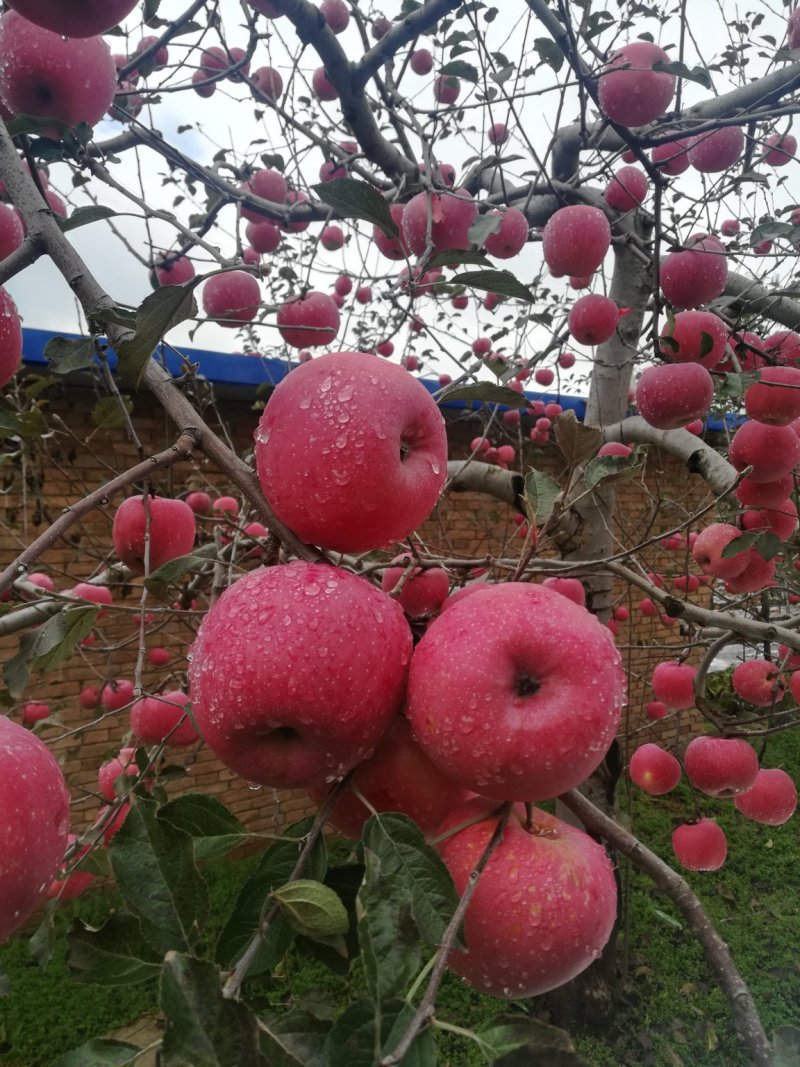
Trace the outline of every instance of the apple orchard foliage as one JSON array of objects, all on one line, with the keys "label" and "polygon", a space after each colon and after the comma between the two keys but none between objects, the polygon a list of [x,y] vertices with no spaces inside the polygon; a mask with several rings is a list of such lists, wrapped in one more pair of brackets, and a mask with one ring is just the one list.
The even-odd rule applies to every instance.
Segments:
[{"label": "apple orchard foliage", "polygon": [[[698,707],[709,729],[669,751],[638,726],[624,741],[631,781],[657,798],[687,775],[698,801],[673,834],[674,859],[692,872],[719,869],[730,847],[720,826],[703,812],[703,796],[729,798],[744,818],[779,827],[794,814],[796,785],[753,741],[796,724],[800,684],[796,615],[794,471],[800,461],[800,317],[796,283],[800,227],[795,137],[789,132],[800,79],[800,14],[727,15],[718,55],[698,56],[675,20],[531,0],[505,3],[393,0],[386,12],[340,0],[248,0],[247,4],[10,0],[0,20],[0,282],[11,282],[41,255],[50,257],[83,310],[85,337],[51,339],[46,352],[53,375],[83,371],[103,395],[91,420],[135,433],[127,391],[148,389],[176,427],[175,447],[125,472],[66,512],[0,578],[12,592],[0,633],[22,633],[5,673],[8,713],[0,721],[0,940],[16,932],[47,898],[74,899],[101,873],[115,877],[126,906],[101,929],[73,928],[69,963],[86,980],[133,982],[161,973],[165,1065],[194,1062],[193,1028],[212,1015],[214,1064],[436,1064],[436,995],[445,965],[490,996],[515,1000],[544,994],[581,974],[602,954],[616,922],[618,857],[630,856],[691,918],[753,1064],[769,1063],[769,1042],[733,962],[683,880],[581,795],[618,736],[627,692],[619,628],[635,615],[679,624],[651,677],[650,721]],[[72,655],[92,656],[120,582],[141,576],[136,675],[83,686],[80,707],[120,722],[120,749],[98,768],[98,809],[90,830],[70,836],[66,782],[47,745],[61,735],[57,712],[25,691]],[[255,788],[306,788],[321,810],[266,847],[210,950],[200,946],[209,903],[201,862],[251,840],[218,799],[190,794],[166,799],[169,751],[203,743]],[[195,330],[229,328],[245,351],[284,357],[288,370],[263,407],[250,456],[238,457],[204,421],[191,363],[175,381],[152,356],[157,344],[189,322]],[[608,525],[616,481],[636,476],[656,443],[707,479],[716,504],[680,521],[661,545],[680,560],[675,579],[652,572],[641,546],[619,546]],[[508,559],[439,558],[416,532],[448,489],[475,489],[514,507],[521,537]],[[12,470],[47,452],[46,378],[21,374],[22,325],[13,297],[0,287],[0,425]],[[275,972],[294,941],[342,972],[359,958],[367,992],[332,1023],[284,1000],[270,1012],[250,998],[248,978]],[[78,521],[114,496],[113,547],[90,581],[62,583],[31,567]],[[155,290],[140,302],[110,293],[68,235],[85,224],[107,225]],[[212,157],[156,132],[170,100],[201,130],[218,93],[255,118]],[[567,1035],[518,1017],[463,1036],[498,1064],[557,1048],[576,1064]],[[146,657],[166,673],[154,690],[141,683],[148,633],[185,607],[202,617],[184,664],[157,646]],[[440,399],[481,401],[485,428],[466,463],[449,463]],[[731,684],[746,712],[726,718],[706,686],[716,654],[734,643],[747,648]],[[589,393],[583,427],[557,401],[526,398],[528,379],[558,394],[568,383]],[[230,485],[226,495],[179,470],[197,451]],[[737,412],[726,449],[702,442],[703,419]],[[325,822],[355,842],[348,866],[329,866]],[[536,469],[537,448],[550,442],[564,458],[559,479]],[[584,830],[531,806],[557,797],[582,820]],[[92,1062],[115,1064],[127,1049],[100,1041]],[[183,489],[169,499],[158,481],[167,466]],[[413,375],[440,375],[435,398]],[[104,337],[118,355],[111,374]]]}]

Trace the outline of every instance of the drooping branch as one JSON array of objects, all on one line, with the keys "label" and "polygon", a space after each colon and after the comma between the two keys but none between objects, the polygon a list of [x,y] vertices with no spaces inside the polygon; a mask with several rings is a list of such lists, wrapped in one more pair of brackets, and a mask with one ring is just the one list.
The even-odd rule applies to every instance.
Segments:
[{"label": "drooping branch", "polygon": [[717,932],[698,898],[685,879],[614,820],[602,812],[577,790],[572,790],[558,799],[579,818],[588,831],[604,839],[618,852],[624,855],[673,901],[702,948],[708,964],[728,999],[737,1031],[750,1056],[753,1067],[769,1067],[771,1060],[769,1043],[749,989],[741,977],[726,944]]}]

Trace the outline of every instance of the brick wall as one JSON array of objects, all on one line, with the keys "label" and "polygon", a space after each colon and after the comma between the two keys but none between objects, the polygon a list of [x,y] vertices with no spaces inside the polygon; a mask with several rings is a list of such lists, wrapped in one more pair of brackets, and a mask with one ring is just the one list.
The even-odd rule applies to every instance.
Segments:
[{"label": "brick wall", "polygon": [[[0,558],[6,562],[67,506],[140,458],[123,427],[93,429],[89,419],[98,399],[90,388],[59,385],[47,392],[52,432],[26,454],[0,467],[4,491],[0,499]],[[44,736],[53,743],[74,791],[74,823],[78,828],[95,818],[98,807],[96,775],[99,764],[118,750],[128,731],[127,711],[101,716],[80,707],[77,697],[84,684],[99,685],[112,678],[133,677],[138,650],[138,629],[131,621],[140,603],[140,582],[114,587],[115,607],[98,626],[94,645],[82,649],[58,671],[32,678],[24,699],[51,701],[60,724],[44,728]],[[622,544],[639,544],[682,521],[709,501],[702,481],[666,455],[651,451],[642,474],[619,487],[613,529]],[[518,553],[521,542],[511,507],[474,493],[447,494],[420,533],[425,545],[448,556],[508,558]],[[169,786],[172,792],[195,791],[217,794],[254,832],[270,831],[278,820],[288,824],[311,809],[305,794],[255,790],[221,765],[206,747],[180,751],[169,761],[187,772]],[[631,677],[630,700],[625,716],[624,736],[641,741],[643,735],[672,740],[688,723],[672,719],[656,726],[643,719],[643,702],[649,699],[647,684],[654,663],[669,655],[669,646],[682,644],[678,626],[644,618],[636,608],[639,598],[620,586],[617,599],[631,608],[630,622],[620,624],[618,640]],[[76,525],[34,568],[49,571],[59,590],[99,572],[113,557],[109,550],[113,503]],[[173,655],[167,668],[144,668],[144,688],[175,688],[182,684],[186,650],[203,612],[199,611],[161,612],[148,628],[147,647],[165,646]],[[134,397],[133,422],[146,456],[167,447],[177,437],[171,425],[146,394]],[[211,406],[203,413],[213,425],[224,423],[238,452],[248,449],[259,414],[251,401],[230,401]],[[157,481],[158,492],[170,494],[203,487],[229,490],[224,481],[202,456],[162,474]],[[451,459],[469,455],[469,441],[484,431],[480,414],[464,412],[450,419]],[[686,559],[664,551],[656,540],[636,556],[641,565],[673,578],[686,570]],[[563,463],[555,446],[534,447],[527,443],[523,461],[558,477]],[[498,443],[527,441],[525,429],[497,433]],[[5,662],[17,649],[16,637],[0,638],[0,656]]]}]

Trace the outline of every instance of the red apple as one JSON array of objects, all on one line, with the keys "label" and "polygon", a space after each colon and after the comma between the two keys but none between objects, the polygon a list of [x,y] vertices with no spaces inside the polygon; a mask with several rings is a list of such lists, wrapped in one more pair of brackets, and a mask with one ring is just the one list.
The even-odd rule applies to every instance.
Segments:
[{"label": "red apple", "polygon": [[754,482],[749,476],[742,479],[735,491],[739,503],[746,507],[771,507],[780,506],[790,495],[794,488],[794,478],[790,473],[772,482]]},{"label": "red apple", "polygon": [[177,258],[171,257],[169,253],[164,253],[156,259],[155,268],[155,274],[159,285],[182,285],[191,280],[195,277],[195,269],[191,261],[185,255]]},{"label": "red apple", "polygon": [[774,507],[756,510],[750,510],[741,515],[741,526],[745,530],[768,529],[782,541],[788,541],[798,528],[798,513],[797,508],[793,501],[789,499]]},{"label": "red apple", "polygon": [[265,66],[257,69],[253,74],[252,81],[259,93],[274,103],[280,98],[283,92],[283,79],[279,72],[275,69],[269,66]]},{"label": "red apple", "polygon": [[578,343],[592,346],[602,344],[611,339],[616,331],[620,315],[618,307],[610,298],[597,294],[589,294],[576,301],[569,313],[568,324],[571,335]]},{"label": "red apple", "polygon": [[559,209],[548,220],[544,229],[542,243],[544,258],[552,274],[556,277],[566,275],[591,275],[601,265],[610,245],[611,231],[607,217],[599,208],[583,205],[575,205]]},{"label": "red apple", "polygon": [[672,73],[653,71],[656,63],[670,64],[670,56],[655,44],[646,41],[638,40],[629,43],[614,52],[601,72],[597,87],[599,104],[603,113],[614,122],[629,127],[646,125],[658,118],[665,112],[671,101],[675,90],[675,77]]},{"label": "red apple", "polygon": [[[520,804],[513,809],[500,842],[480,876],[464,918],[465,951],[451,951],[447,965],[476,989],[493,996],[518,999],[540,995],[572,979],[598,958],[614,927],[617,909],[617,890],[612,866],[603,847],[580,830],[538,809],[533,809],[531,826],[527,829],[525,811]],[[498,821],[491,802],[480,797],[454,808],[440,826],[441,835],[474,818],[484,817],[445,838],[437,846],[460,895],[465,890],[476,865],[494,832]]]},{"label": "red apple", "polygon": [[80,4],[72,0],[55,3],[51,0],[8,0],[8,6],[29,21],[54,33],[69,38],[85,38],[99,35],[116,26],[137,6],[138,0],[80,0]]},{"label": "red apple", "polygon": [[728,453],[729,462],[739,471],[752,466],[749,478],[752,482],[772,482],[789,474],[800,460],[800,440],[790,426],[771,426],[750,420],[738,428],[731,442]]},{"label": "red apple", "polygon": [[660,284],[665,297],[675,308],[695,308],[714,299],[724,291],[727,280],[728,268],[724,245],[715,238],[707,236],[699,239],[683,250],[671,253],[662,259],[660,273]]},{"label": "red apple", "polygon": [[669,710],[665,704],[661,701],[651,701],[646,703],[645,708],[646,714],[649,719],[656,721],[664,718],[668,715]]},{"label": "red apple", "polygon": [[[373,754],[357,766],[350,780],[350,785],[335,806],[329,821],[340,833],[354,840],[360,839],[364,823],[371,813],[356,794],[355,789],[379,812],[394,811],[409,815],[426,835],[431,835],[452,809],[469,798],[469,793],[446,778],[428,759],[413,738],[408,720],[399,714],[382,737]],[[325,786],[309,790],[313,800],[320,805],[330,787]]]},{"label": "red apple", "polygon": [[349,21],[349,9],[343,0],[323,0],[318,7],[328,26],[334,34],[340,34],[347,28]]},{"label": "red apple", "polygon": [[[284,205],[289,192],[286,180],[281,173],[273,169],[266,169],[262,168],[254,171],[247,182],[244,182],[241,186],[242,191],[250,193],[275,205]],[[254,208],[243,206],[241,210],[242,217],[251,222],[258,223],[263,222],[266,217]]]},{"label": "red apple", "polygon": [[763,344],[764,351],[775,358],[776,362],[783,365],[800,366],[800,333],[789,330],[782,330],[774,333],[764,339]]},{"label": "red apple", "polygon": [[371,32],[372,36],[376,41],[380,40],[392,29],[392,21],[386,17],[381,15],[373,19],[371,26]]},{"label": "red apple", "polygon": [[[449,575],[441,566],[431,568],[415,568],[404,583],[398,595],[393,597],[400,605],[408,616],[413,619],[425,618],[438,612],[449,591]],[[406,565],[412,561],[412,556],[397,556],[393,562],[402,565],[386,568],[382,574],[381,587],[385,593],[390,594],[406,571]]]},{"label": "red apple", "polygon": [[258,281],[250,274],[236,270],[210,277],[204,284],[202,296],[203,308],[207,316],[222,326],[236,328],[239,324],[252,321],[256,316],[261,305],[261,294]]},{"label": "red apple", "polygon": [[33,734],[4,716],[0,716],[0,810],[3,814],[2,857],[0,864],[0,944],[29,918],[43,899],[64,855],[69,827],[70,797],[62,772],[45,744]]},{"label": "red apple", "polygon": [[277,515],[304,540],[337,551],[368,551],[400,540],[418,527],[434,508],[446,477],[447,447],[444,423],[435,403],[425,388],[401,368],[364,353],[336,351],[299,366],[280,382],[269,399],[256,432],[256,467],[261,487]]},{"label": "red apple", "polygon": [[84,709],[91,710],[97,708],[100,702],[100,690],[96,687],[87,685],[82,688],[79,695],[79,703]]},{"label": "red apple", "polygon": [[434,99],[439,103],[449,106],[455,103],[460,95],[461,87],[461,83],[459,79],[452,75],[439,74],[434,81]]},{"label": "red apple", "polygon": [[275,251],[280,245],[282,240],[282,232],[275,222],[262,218],[257,222],[249,222],[245,229],[245,235],[251,246],[259,255],[268,254]]},{"label": "red apple", "polygon": [[21,709],[22,722],[28,725],[32,725],[47,718],[51,715],[51,708],[48,703],[32,701],[25,703]]},{"label": "red apple", "polygon": [[[89,871],[73,870],[68,874],[68,867],[75,868],[78,864],[90,851],[91,846],[87,845],[79,849],[69,861],[69,865],[62,863],[56,872],[56,876],[49,886],[46,896],[50,899],[57,899],[62,902],[67,902],[76,899],[85,893],[95,881],[95,875]],[[67,847],[71,847],[78,840],[74,834],[68,834]]]},{"label": "red apple", "polygon": [[675,788],[681,779],[682,773],[681,765],[674,755],[654,743],[647,743],[638,747],[631,756],[629,771],[632,781],[644,791],[652,795],[663,795]]},{"label": "red apple", "polygon": [[636,403],[642,417],[651,425],[663,430],[670,430],[685,426],[708,411],[713,399],[714,390],[713,381],[707,369],[699,363],[668,364],[647,368],[640,377],[636,387]]},{"label": "red apple", "polygon": [[[113,801],[118,794],[115,783],[122,777],[138,779],[140,773],[135,758],[136,747],[123,747],[116,756],[102,764],[98,772],[98,788],[101,795],[108,801]],[[122,789],[123,794],[132,788],[132,783],[127,783],[128,788]]]},{"label": "red apple", "polygon": [[705,574],[710,574],[719,579],[735,578],[744,571],[749,561],[748,553],[744,551],[726,559],[722,554],[727,545],[741,537],[741,531],[732,525],[724,523],[713,523],[700,532],[692,549],[692,555],[694,560]]},{"label": "red apple", "polygon": [[582,608],[585,607],[586,597],[585,588],[582,582],[577,579],[551,577],[543,580],[542,586],[565,597]]},{"label": "red apple", "polygon": [[148,511],[149,515],[149,568],[151,572],[167,562],[192,551],[194,544],[196,529],[194,512],[185,501],[155,496],[149,496],[146,509],[143,496],[134,496],[124,500],[115,513],[112,531],[112,538],[115,550],[120,560],[136,574],[143,574],[145,570],[145,542],[148,531]]},{"label": "red apple", "polygon": [[169,663],[172,657],[168,649],[161,647],[155,647],[148,650],[147,659],[151,665],[160,667],[165,666]]},{"label": "red apple", "polygon": [[[100,36],[66,39],[56,32],[41,28],[13,10],[0,17],[0,55],[4,56],[0,69],[0,100],[9,113],[58,119],[72,128],[83,122],[92,127],[101,120],[113,101],[117,86],[116,67],[107,44]],[[59,136],[58,127],[40,131]],[[91,6],[107,9],[109,5],[96,3]],[[43,0],[49,10],[53,4]]]},{"label": "red apple", "polygon": [[697,362],[711,371],[724,357],[729,335],[727,326],[716,314],[704,311],[689,310],[679,312],[663,326],[661,333],[660,350],[666,359],[676,362]]},{"label": "red apple", "polygon": [[422,48],[412,52],[409,63],[412,70],[417,75],[424,76],[430,73],[433,68],[434,63],[432,54],[429,50]]},{"label": "red apple", "polygon": [[209,494],[203,491],[197,491],[188,493],[185,502],[195,515],[204,515],[208,514],[211,508],[211,498]]},{"label": "red apple", "polygon": [[134,682],[128,679],[116,679],[104,685],[101,691],[101,702],[106,711],[118,711],[132,702],[134,693]]},{"label": "red apple", "polygon": [[696,668],[690,664],[673,661],[666,661],[658,664],[653,671],[651,683],[655,697],[672,709],[681,710],[694,706],[694,681],[696,673]]},{"label": "red apple", "polygon": [[776,568],[776,563],[775,559],[767,561],[755,550],[751,549],[747,554],[748,560],[746,567],[740,574],[727,580],[725,586],[727,592],[734,593],[749,593],[759,591],[767,586],[773,580]]},{"label": "red apple", "polygon": [[313,72],[311,84],[313,92],[317,99],[323,102],[337,100],[339,95],[338,90],[330,80],[324,66],[320,66]]},{"label": "red apple", "polygon": [[697,871],[711,871],[719,869],[724,863],[727,855],[727,842],[724,831],[714,820],[702,818],[692,823],[684,823],[675,829],[672,836],[672,846],[676,857],[685,869]]},{"label": "red apple", "polygon": [[785,687],[776,663],[758,658],[741,662],[733,669],[731,683],[734,690],[744,701],[760,707],[768,707],[782,700]]},{"label": "red apple", "polygon": [[785,166],[793,160],[797,150],[797,139],[791,134],[772,134],[765,139],[765,149],[762,156],[764,162],[775,167]]},{"label": "red apple", "polygon": [[223,762],[248,780],[277,788],[307,788],[335,780],[368,756],[397,712],[404,693],[412,636],[400,606],[360,578],[329,566],[296,562],[250,572],[225,591],[205,617],[190,655],[189,674],[195,720],[204,739]]},{"label": "red apple", "polygon": [[322,231],[320,235],[320,243],[328,250],[332,251],[340,249],[344,244],[344,234],[341,228],[337,225],[333,224],[328,224]]},{"label": "red apple", "polygon": [[738,219],[726,219],[721,223],[720,232],[724,237],[734,237],[738,235],[741,229],[741,225]]},{"label": "red apple", "polygon": [[783,770],[776,768],[759,770],[754,783],[748,790],[735,796],[734,803],[737,810],[747,818],[765,825],[776,826],[784,824],[793,815],[797,805],[797,790],[791,777]]},{"label": "red apple", "polygon": [[476,792],[502,799],[538,800],[558,795],[583,781],[598,765],[615,735],[625,688],[620,657],[607,630],[588,612],[565,597],[539,585],[509,582],[458,602],[432,622],[414,652],[409,679],[408,713],[415,736],[431,759],[451,779]]},{"label": "red apple", "polygon": [[308,291],[304,295],[293,297],[280,306],[277,316],[278,329],[283,339],[288,345],[298,348],[311,348],[330,344],[335,338],[340,326],[340,318],[338,310],[332,298],[326,294],[316,291]]},{"label": "red apple", "polygon": [[471,243],[468,232],[478,213],[478,208],[471,195],[465,189],[456,189],[451,192],[439,193],[420,192],[406,204],[402,219],[402,230],[404,242],[413,254],[422,255],[426,249],[429,235],[434,252],[469,249]]},{"label": "red apple", "polygon": [[609,206],[619,211],[627,212],[636,209],[642,205],[649,189],[649,183],[645,174],[635,166],[625,166],[616,171],[614,176],[607,185],[604,192],[604,197]]},{"label": "red apple", "polygon": [[800,416],[800,369],[794,366],[766,366],[759,373],[759,381],[749,386],[744,393],[745,410],[750,418],[769,425],[786,426]]},{"label": "red apple", "polygon": [[[529,231],[529,225],[526,217],[518,208],[508,207],[502,213],[500,227],[496,232],[487,236],[484,242],[484,248],[487,253],[495,258],[506,259],[513,257],[521,252],[528,239]],[[496,214],[493,210],[490,214]]]},{"label": "red apple", "polygon": [[4,204],[0,204],[0,260],[5,259],[22,244],[24,237],[24,229],[19,216],[15,208]]},{"label": "red apple", "polygon": [[198,741],[199,737],[193,723],[184,710],[191,700],[183,691],[175,690],[154,696],[141,698],[132,705],[130,716],[132,731],[145,745],[154,745],[164,743],[170,747],[181,747],[190,745]]},{"label": "red apple", "polygon": [[[110,605],[112,602],[112,595],[111,591],[107,586],[90,583],[79,583],[70,590],[66,594],[74,597],[92,602],[101,605]],[[102,607],[98,614],[97,618],[100,619],[107,615],[107,610]]]},{"label": "red apple", "polygon": [[608,442],[600,447],[597,453],[598,457],[607,456],[617,456],[626,457],[630,455],[633,450],[632,446],[625,445],[619,442]]},{"label": "red apple", "polygon": [[700,134],[691,139],[688,154],[690,164],[698,171],[709,173],[718,173],[728,169],[740,158],[744,150],[745,139],[742,129],[737,126],[728,126],[713,131]]},{"label": "red apple", "polygon": [[[651,159],[661,172],[669,176],[677,176],[685,172],[689,167],[688,149],[690,145],[690,138],[681,137],[656,146],[651,151]],[[662,136],[674,136],[677,131],[671,130],[664,130]]]},{"label": "red apple", "polygon": [[702,736],[691,740],[685,751],[684,762],[687,775],[694,787],[709,796],[729,798],[750,788],[755,781],[759,768],[758,756],[752,746],[742,739]]},{"label": "red apple", "polygon": [[10,295],[4,288],[0,287],[0,388],[5,387],[17,371],[21,365],[23,341],[21,321],[15,304]]}]

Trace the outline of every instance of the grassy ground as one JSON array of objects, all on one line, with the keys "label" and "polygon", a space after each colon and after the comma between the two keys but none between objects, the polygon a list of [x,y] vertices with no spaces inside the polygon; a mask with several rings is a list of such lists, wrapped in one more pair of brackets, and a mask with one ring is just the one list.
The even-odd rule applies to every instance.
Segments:
[{"label": "grassy ground", "polygon": [[[593,1067],[746,1067],[747,1059],[740,1052],[723,997],[712,978],[697,945],[673,907],[641,876],[627,873],[630,917],[626,973],[620,983],[618,1007],[605,1034],[576,1038],[577,1049]],[[768,1031],[784,1023],[800,1024],[800,899],[797,892],[800,848],[796,819],[781,828],[762,827],[740,818],[730,803],[711,803],[703,813],[717,816],[729,835],[729,860],[720,872],[693,875],[690,880],[732,951],[743,977],[750,985]],[[0,949],[0,964],[12,983],[11,995],[0,1001],[0,1067],[49,1067],[61,1052],[95,1035],[111,1031],[157,1009],[155,984],[110,989],[72,984],[66,975],[64,933],[73,915],[99,924],[110,900],[106,894],[90,896],[62,910],[57,919],[58,937],[54,961],[43,971],[29,959],[26,943],[17,939]],[[320,1011],[336,1011],[350,998],[364,993],[358,970],[343,979],[305,955],[292,954],[278,988]],[[668,857],[671,828],[691,810],[688,793],[680,790],[664,799],[631,798],[635,831],[659,853]],[[505,1009],[501,1003],[474,993],[450,975],[441,990],[438,1015],[444,1020],[474,1028]],[[207,869],[215,914],[222,916],[248,870],[251,861],[220,861]],[[800,731],[772,741],[764,765],[784,767],[796,776],[800,763]],[[451,1035],[441,1035],[442,1062],[457,1067],[477,1067],[485,1062],[477,1051]]]}]

